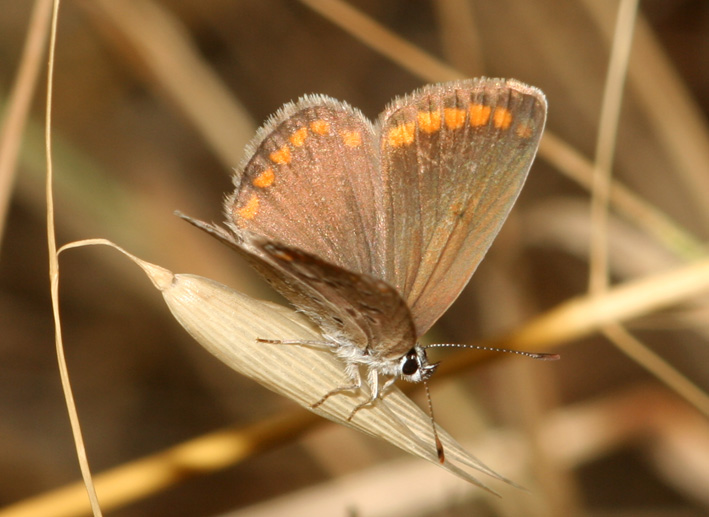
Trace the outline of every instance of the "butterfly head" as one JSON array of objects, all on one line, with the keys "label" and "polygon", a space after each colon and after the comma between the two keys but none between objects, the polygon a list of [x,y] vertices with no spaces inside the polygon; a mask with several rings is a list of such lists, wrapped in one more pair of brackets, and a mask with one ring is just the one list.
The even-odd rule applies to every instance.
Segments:
[{"label": "butterfly head", "polygon": [[417,345],[400,359],[399,368],[400,376],[405,380],[412,382],[420,382],[428,380],[435,371],[439,363],[432,364],[428,364],[428,359],[425,350],[421,347]]}]

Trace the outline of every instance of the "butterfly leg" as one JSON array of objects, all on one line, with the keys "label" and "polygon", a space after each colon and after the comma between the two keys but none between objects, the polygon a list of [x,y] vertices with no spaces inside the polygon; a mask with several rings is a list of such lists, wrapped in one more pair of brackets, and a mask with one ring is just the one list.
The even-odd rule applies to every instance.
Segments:
[{"label": "butterfly leg", "polygon": [[375,400],[382,398],[387,391],[395,382],[396,378],[392,377],[384,383],[381,389],[379,389],[379,376],[377,371],[373,368],[368,371],[368,382],[372,395],[368,400],[355,407],[348,418],[349,422],[359,410],[367,406],[372,405],[377,401]]},{"label": "butterfly leg", "polygon": [[362,382],[359,370],[355,365],[350,365],[346,370],[348,375],[353,382],[353,384],[346,386],[335,388],[322,397],[319,401],[311,405],[311,408],[316,408],[323,404],[327,399],[336,394],[346,391],[353,391],[355,392],[361,388]]},{"label": "butterfly leg", "polygon": [[260,338],[256,338],[256,341],[262,343],[284,345],[300,345],[313,347],[318,348],[332,348],[332,344],[326,341],[308,340],[277,340]]}]

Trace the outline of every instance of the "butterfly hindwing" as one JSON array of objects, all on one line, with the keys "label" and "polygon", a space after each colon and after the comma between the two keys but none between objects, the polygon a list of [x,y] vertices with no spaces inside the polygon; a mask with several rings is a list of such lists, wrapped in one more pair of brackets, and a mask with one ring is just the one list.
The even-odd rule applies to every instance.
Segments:
[{"label": "butterfly hindwing", "polygon": [[348,271],[295,248],[271,241],[258,243],[262,255],[277,270],[301,284],[301,293],[308,296],[307,300],[301,299],[298,307],[315,321],[330,337],[345,338],[352,344],[379,351],[379,356],[398,358],[410,350],[416,342],[415,330],[408,307],[396,290],[386,282],[368,275]]}]

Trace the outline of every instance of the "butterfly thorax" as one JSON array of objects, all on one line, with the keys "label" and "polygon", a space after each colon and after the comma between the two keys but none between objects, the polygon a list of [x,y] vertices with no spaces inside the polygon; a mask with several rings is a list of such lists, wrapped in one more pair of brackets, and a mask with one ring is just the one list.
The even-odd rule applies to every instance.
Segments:
[{"label": "butterfly thorax", "polygon": [[408,352],[400,356],[387,356],[377,353],[377,347],[362,347],[340,335],[326,335],[325,337],[330,344],[335,355],[345,363],[347,372],[351,377],[355,377],[354,373],[360,366],[364,366],[369,370],[375,370],[380,376],[401,378],[409,382],[417,383],[427,380],[434,372],[439,364],[429,364],[425,349],[417,343],[413,344]]}]

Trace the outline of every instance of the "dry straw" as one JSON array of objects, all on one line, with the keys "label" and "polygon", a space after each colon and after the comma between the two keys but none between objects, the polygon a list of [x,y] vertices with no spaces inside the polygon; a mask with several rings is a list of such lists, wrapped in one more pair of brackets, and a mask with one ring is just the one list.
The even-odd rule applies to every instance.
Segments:
[{"label": "dry straw", "polygon": [[[98,239],[71,244],[63,249],[90,244],[104,244],[115,247],[140,266],[163,296],[168,307],[178,322],[207,350],[233,369],[325,418],[387,441],[410,453],[439,465],[429,416],[395,387],[375,404],[356,412],[352,420],[348,418],[357,406],[368,399],[369,394],[364,387],[354,396],[344,394],[331,397],[314,410],[311,406],[325,394],[349,383],[343,364],[329,351],[301,345],[277,345],[258,342],[257,338],[284,340],[316,340],[321,338],[305,317],[286,307],[254,299],[212,280],[190,274],[174,274],[166,269],[144,261],[128,253],[108,241]],[[448,433],[439,428],[438,432],[446,452],[445,469],[483,488],[490,489],[467,470],[473,469],[516,486],[483,464],[460,446]]]}]

